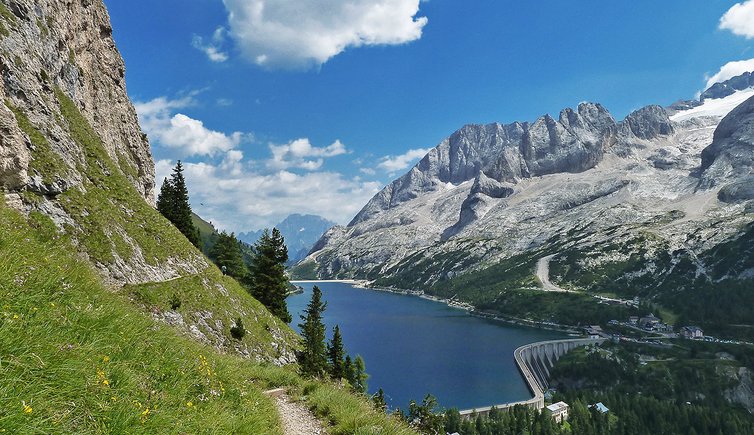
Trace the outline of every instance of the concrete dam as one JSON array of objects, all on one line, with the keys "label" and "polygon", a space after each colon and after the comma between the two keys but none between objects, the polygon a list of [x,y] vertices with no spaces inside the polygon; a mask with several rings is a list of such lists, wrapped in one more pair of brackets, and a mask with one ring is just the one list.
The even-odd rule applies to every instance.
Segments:
[{"label": "concrete dam", "polygon": [[578,347],[603,343],[605,339],[582,338],[578,339],[554,340],[533,343],[521,346],[514,351],[514,357],[516,364],[533,396],[532,399],[460,411],[461,417],[467,419],[476,414],[487,415],[494,408],[500,410],[508,409],[516,405],[523,405],[532,407],[539,410],[545,407],[544,393],[549,387],[550,371],[558,359],[571,350]]}]

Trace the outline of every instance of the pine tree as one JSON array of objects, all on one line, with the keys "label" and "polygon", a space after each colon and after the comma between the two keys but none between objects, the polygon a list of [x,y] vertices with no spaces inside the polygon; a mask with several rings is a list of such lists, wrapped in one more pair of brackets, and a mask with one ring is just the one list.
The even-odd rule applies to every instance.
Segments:
[{"label": "pine tree", "polygon": [[330,374],[333,379],[339,380],[345,377],[344,362],[344,350],[341,333],[338,325],[336,325],[333,332],[333,336],[327,348],[329,363]]},{"label": "pine tree", "polygon": [[344,378],[348,381],[349,385],[353,385],[356,383],[355,378],[355,373],[353,363],[350,355],[346,355],[344,363]]},{"label": "pine tree", "polygon": [[354,382],[352,385],[355,390],[360,393],[367,394],[367,380],[369,376],[365,371],[365,364],[363,358],[359,355],[357,355],[354,361],[354,376],[353,378]]},{"label": "pine tree", "polygon": [[298,354],[298,360],[301,371],[304,375],[313,376],[320,376],[327,372],[327,357],[325,341],[325,326],[322,320],[324,310],[326,309],[326,302],[322,301],[322,293],[318,286],[314,286],[312,297],[304,313],[301,317],[304,322],[299,325],[303,342],[303,348]]},{"label": "pine tree", "polygon": [[163,183],[157,202],[157,209],[180,230],[188,239],[191,243],[200,249],[200,241],[199,232],[193,223],[188,191],[183,173],[183,167],[180,159],[173,170],[170,180],[166,179]]},{"label": "pine tree", "polygon": [[251,294],[271,311],[275,315],[285,322],[290,323],[292,319],[287,309],[286,299],[288,291],[288,281],[285,271],[285,264],[288,260],[288,253],[282,234],[274,228],[271,234],[267,229],[253,247],[254,254],[245,283]]},{"label": "pine tree", "polygon": [[235,278],[241,278],[245,276],[247,272],[246,264],[244,264],[241,250],[239,242],[233,233],[229,234],[223,230],[218,236],[210,252],[209,256],[220,269],[224,268],[225,273]]},{"label": "pine tree", "polygon": [[174,211],[175,195],[172,183],[168,178],[164,178],[156,203],[158,211],[166,218],[172,222],[174,218]]},{"label": "pine tree", "polygon": [[373,396],[372,400],[375,407],[378,411],[385,412],[387,409],[387,404],[386,404],[384,392],[382,388],[379,388],[378,392]]}]

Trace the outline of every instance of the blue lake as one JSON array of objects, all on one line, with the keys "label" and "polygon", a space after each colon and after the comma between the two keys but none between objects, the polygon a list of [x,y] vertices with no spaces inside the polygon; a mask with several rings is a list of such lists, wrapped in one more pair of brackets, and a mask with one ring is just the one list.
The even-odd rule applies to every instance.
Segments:
[{"label": "blue lake", "polygon": [[[516,326],[472,316],[463,310],[448,307],[444,304],[416,297],[353,287],[347,283],[319,282],[319,286],[327,303],[324,317],[329,339],[336,324],[340,326],[347,352],[354,357],[358,354],[364,358],[369,376],[369,392],[373,393],[383,387],[389,407],[406,409],[410,399],[420,402],[427,393],[434,394],[441,407],[467,409],[527,399],[531,396],[513,360],[513,351],[523,344],[565,337],[564,333]],[[300,316],[310,299],[314,283],[296,283],[304,288],[304,293],[290,296],[287,300],[289,310],[293,317],[292,326],[299,332]]]}]

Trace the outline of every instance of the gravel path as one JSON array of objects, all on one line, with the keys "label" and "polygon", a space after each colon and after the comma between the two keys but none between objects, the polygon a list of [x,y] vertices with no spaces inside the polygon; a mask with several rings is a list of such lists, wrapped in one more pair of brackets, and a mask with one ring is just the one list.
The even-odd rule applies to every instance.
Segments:
[{"label": "gravel path", "polygon": [[282,421],[284,426],[284,433],[287,435],[322,435],[327,434],[321,423],[317,420],[305,406],[294,401],[285,394],[280,394],[275,397],[275,401]]}]

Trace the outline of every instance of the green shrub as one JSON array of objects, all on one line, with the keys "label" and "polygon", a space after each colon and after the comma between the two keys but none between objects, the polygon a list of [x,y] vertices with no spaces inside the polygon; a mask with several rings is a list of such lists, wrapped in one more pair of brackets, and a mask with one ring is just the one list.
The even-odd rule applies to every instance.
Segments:
[{"label": "green shrub", "polygon": [[236,320],[234,325],[230,328],[230,332],[232,337],[237,340],[242,340],[245,335],[246,335],[246,331],[243,325],[242,319],[239,316]]}]

